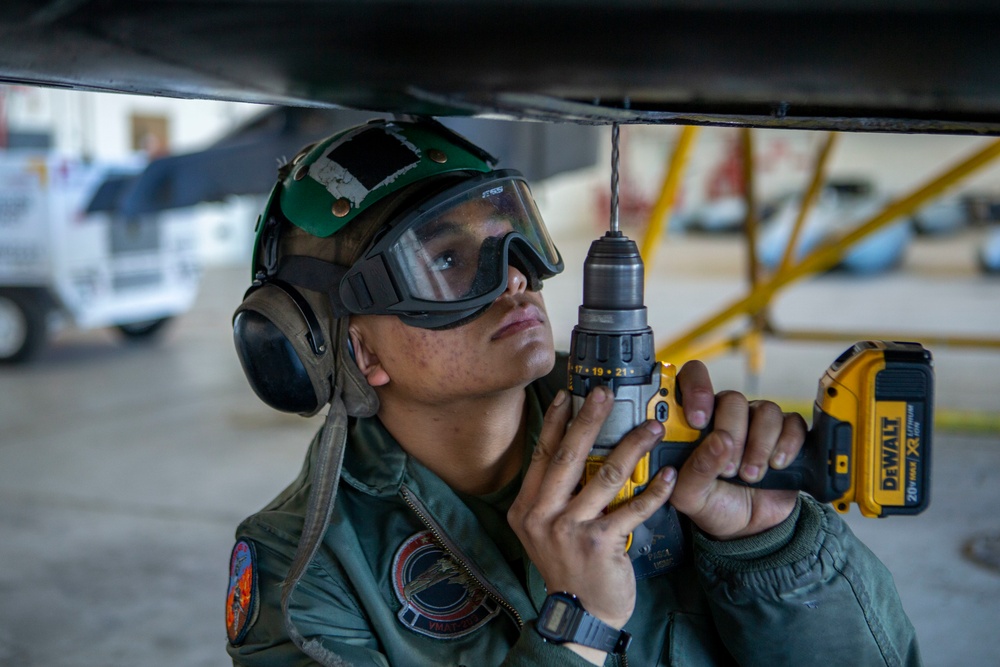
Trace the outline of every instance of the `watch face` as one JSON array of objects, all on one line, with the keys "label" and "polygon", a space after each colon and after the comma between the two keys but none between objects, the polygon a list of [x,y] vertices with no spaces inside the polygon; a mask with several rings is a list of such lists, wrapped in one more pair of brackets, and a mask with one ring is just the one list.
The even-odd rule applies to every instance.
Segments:
[{"label": "watch face", "polygon": [[548,613],[543,615],[541,622],[541,627],[545,632],[554,636],[565,637],[568,624],[570,617],[571,606],[567,603],[561,600],[551,599],[548,608]]}]

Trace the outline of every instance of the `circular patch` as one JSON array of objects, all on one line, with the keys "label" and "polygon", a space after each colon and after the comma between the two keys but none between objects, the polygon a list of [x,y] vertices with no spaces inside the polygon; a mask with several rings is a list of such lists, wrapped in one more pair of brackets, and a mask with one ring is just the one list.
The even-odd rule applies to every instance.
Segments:
[{"label": "circular patch", "polygon": [[398,549],[393,562],[393,584],[396,595],[403,606],[397,615],[400,621],[411,630],[431,637],[449,639],[460,637],[470,633],[483,625],[499,613],[499,605],[466,570],[455,561],[433,538],[431,531],[423,531],[412,536]]},{"label": "circular patch", "polygon": [[229,577],[229,583],[226,604],[226,622],[228,639],[235,646],[242,642],[256,616],[258,600],[258,592],[255,549],[251,541],[239,540],[232,550]]}]

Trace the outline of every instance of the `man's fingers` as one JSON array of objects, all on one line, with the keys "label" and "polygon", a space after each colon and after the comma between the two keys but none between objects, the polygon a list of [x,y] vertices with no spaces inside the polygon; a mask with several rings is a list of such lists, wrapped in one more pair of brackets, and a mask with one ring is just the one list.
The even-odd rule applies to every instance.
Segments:
[{"label": "man's fingers", "polygon": [[760,480],[768,470],[770,460],[775,451],[784,424],[784,415],[779,407],[775,403],[768,401],[755,401],[750,404],[751,419],[747,436],[747,444],[744,451],[740,471],[740,477],[747,482],[754,483]]},{"label": "man's fingers", "polygon": [[672,503],[678,511],[688,514],[698,513],[704,508],[717,485],[727,483],[718,479],[731,463],[733,452],[736,448],[731,434],[718,429],[710,433],[685,462],[679,475],[679,479],[672,495]]},{"label": "man's fingers", "polygon": [[571,414],[571,403],[568,392],[564,390],[559,390],[553,400],[545,414],[539,437],[532,455],[532,460],[525,474],[517,500],[515,504],[525,503],[529,505],[533,502],[548,467],[550,458],[558,447],[561,441]]},{"label": "man's fingers", "polygon": [[786,413],[783,417],[782,429],[769,462],[770,466],[777,469],[784,469],[798,456],[804,443],[808,429],[807,425],[803,417],[797,413]]},{"label": "man's fingers", "polygon": [[724,477],[733,477],[739,472],[743,457],[743,446],[746,441],[749,423],[749,406],[746,398],[741,393],[733,391],[723,391],[717,395],[714,416],[714,431],[724,431],[731,439],[732,447],[729,451],[729,458],[726,465],[720,474]]},{"label": "man's fingers", "polygon": [[663,439],[664,427],[656,420],[649,420],[634,429],[624,437],[607,458],[594,476],[590,478],[573,502],[573,512],[582,519],[593,517],[611,503],[632,475],[641,458]]},{"label": "man's fingers", "polygon": [[607,387],[599,386],[590,393],[579,411],[572,420],[561,439],[545,442],[547,466],[534,499],[538,505],[564,506],[582,477],[586,458],[593,444],[613,406],[613,395]]},{"label": "man's fingers", "polygon": [[678,373],[677,378],[678,388],[682,397],[682,403],[685,417],[689,425],[697,429],[704,429],[711,420],[715,403],[715,395],[708,370],[704,363],[695,360],[685,363]]},{"label": "man's fingers", "polygon": [[578,525],[589,525],[593,535],[608,535],[620,542],[620,549],[623,551],[630,533],[647,520],[669,500],[677,482],[677,470],[668,466],[661,469],[649,482],[643,491],[612,511],[588,522],[574,522]]},{"label": "man's fingers", "polygon": [[755,483],[761,480],[770,468],[782,469],[792,462],[798,454],[804,441],[807,428],[804,420],[800,415],[793,413],[783,413],[779,406],[769,401],[754,401],[750,406],[752,418],[750,422],[740,473],[740,477],[747,482]]},{"label": "man's fingers", "polygon": [[625,538],[659,509],[670,499],[677,480],[677,471],[670,466],[660,469],[642,492],[634,497],[626,504],[619,507],[600,519],[612,532]]}]

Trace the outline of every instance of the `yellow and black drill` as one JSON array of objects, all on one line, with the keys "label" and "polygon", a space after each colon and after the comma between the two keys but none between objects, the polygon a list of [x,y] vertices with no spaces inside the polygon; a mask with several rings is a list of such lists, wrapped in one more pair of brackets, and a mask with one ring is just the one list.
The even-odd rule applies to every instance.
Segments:
[{"label": "yellow and black drill", "polygon": [[[802,490],[846,513],[852,501],[869,517],[919,513],[928,507],[934,375],[931,353],[917,343],[863,341],[843,352],[820,379],[811,428],[799,457],[784,470],[771,470],[753,487]],[[589,481],[621,437],[647,419],[656,419],[665,426],[665,438],[641,461],[611,507],[628,501],[645,487],[662,466],[679,468],[707,433],[687,425],[675,382],[675,366],[655,360],[655,348],[644,302],[644,267],[636,243],[613,228],[592,244],[584,265],[583,303],[571,338],[568,381],[576,413],[588,393],[599,384],[612,389],[616,402],[591,451],[583,482]],[[652,554],[665,529],[662,516],[659,525],[637,530],[630,542],[630,555]]]}]

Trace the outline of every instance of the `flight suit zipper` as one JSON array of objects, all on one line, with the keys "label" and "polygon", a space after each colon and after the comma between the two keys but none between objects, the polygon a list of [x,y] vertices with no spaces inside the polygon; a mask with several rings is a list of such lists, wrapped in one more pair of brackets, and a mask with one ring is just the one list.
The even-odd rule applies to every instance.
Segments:
[{"label": "flight suit zipper", "polygon": [[404,501],[431,532],[438,543],[469,576],[480,585],[490,598],[500,605],[515,621],[520,631],[524,626],[524,621],[513,605],[503,598],[499,591],[467,563],[459,549],[440,527],[437,523],[432,520],[427,510],[406,485],[401,485],[400,493]]}]

